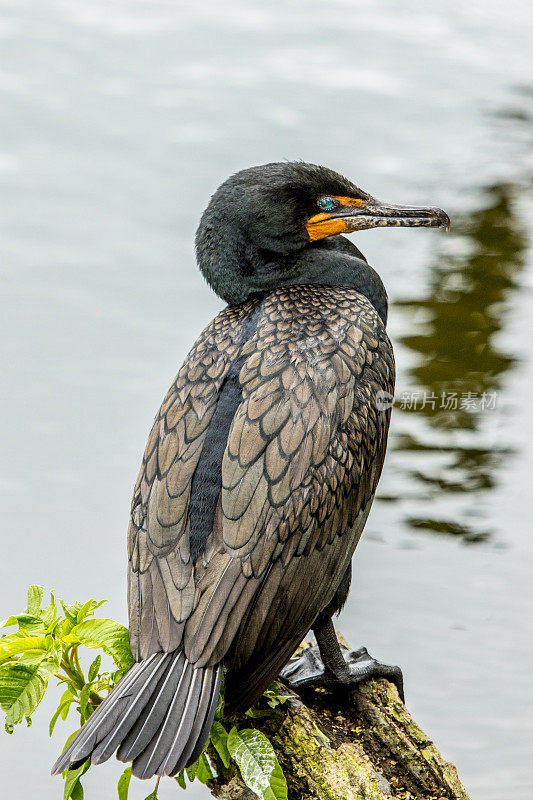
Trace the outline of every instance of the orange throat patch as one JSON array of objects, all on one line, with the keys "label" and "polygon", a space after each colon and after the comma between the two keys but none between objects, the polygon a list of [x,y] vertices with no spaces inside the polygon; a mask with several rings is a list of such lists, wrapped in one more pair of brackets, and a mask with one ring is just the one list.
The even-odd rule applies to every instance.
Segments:
[{"label": "orange throat patch", "polygon": [[326,213],[319,213],[313,217],[307,222],[306,227],[308,233],[311,241],[315,241],[320,239],[339,234],[348,230],[347,226],[344,220],[339,218],[335,219]]},{"label": "orange throat patch", "polygon": [[[306,226],[311,242],[334,235],[349,231],[347,224],[342,218],[336,218],[330,213],[324,212],[320,212],[309,219]],[[363,208],[369,201],[356,198],[334,196],[334,199],[341,205],[346,207]]]}]

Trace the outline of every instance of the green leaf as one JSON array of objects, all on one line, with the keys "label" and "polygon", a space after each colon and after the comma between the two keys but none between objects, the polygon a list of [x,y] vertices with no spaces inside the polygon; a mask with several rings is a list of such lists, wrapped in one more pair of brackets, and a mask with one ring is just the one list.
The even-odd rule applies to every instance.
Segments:
[{"label": "green leaf", "polygon": [[19,630],[7,635],[0,636],[0,648],[1,648],[8,644],[23,638],[28,638],[28,630]]},{"label": "green leaf", "polygon": [[43,629],[43,622],[41,618],[27,613],[21,613],[23,614],[13,615],[7,619],[0,623],[0,627],[8,627],[17,625],[21,628],[27,628],[31,629],[38,628]]},{"label": "green leaf", "polygon": [[107,602],[106,600],[98,601],[91,599],[82,604],[76,601],[74,604],[67,604],[61,599],[59,600],[70,626],[65,627],[69,628],[80,623],[93,615],[95,610]]},{"label": "green leaf", "polygon": [[59,716],[64,720],[66,719],[70,706],[74,698],[70,688],[68,688],[61,697],[59,705],[51,719],[49,725],[49,734],[51,737]]},{"label": "green leaf", "polygon": [[215,721],[212,726],[210,734],[210,739],[222,761],[224,767],[228,768],[230,764],[230,755],[227,744],[228,734],[221,722]]},{"label": "green leaf", "polygon": [[[80,767],[74,770],[67,770],[63,773],[65,778],[64,791],[63,800],[69,800],[70,797],[73,800],[83,800],[83,790],[79,781],[80,777],[87,771],[90,765],[90,759],[87,759]],[[79,789],[75,788],[79,785]]]},{"label": "green leaf", "polygon": [[29,636],[24,637],[17,637],[6,643],[5,640],[9,637],[3,637],[0,641],[0,663],[11,660],[14,655],[28,651],[41,650],[45,652],[49,649],[49,642],[47,637]]},{"label": "green leaf", "polygon": [[75,784],[71,792],[71,800],[84,800],[84,791],[81,783],[79,780]]},{"label": "green leaf", "polygon": [[177,782],[182,789],[186,789],[186,784],[184,774],[184,770],[181,770],[175,777],[176,782]]},{"label": "green leaf", "polygon": [[66,720],[70,709],[71,704],[73,703],[77,696],[76,691],[69,685],[63,694],[60,699],[58,710],[62,720]]},{"label": "green leaf", "polygon": [[16,663],[20,666],[38,666],[48,655],[47,651],[41,650],[27,650],[17,659]]},{"label": "green leaf", "polygon": [[73,644],[80,643],[89,648],[102,648],[104,652],[112,657],[116,665],[121,669],[126,669],[131,666],[133,662],[129,642],[128,630],[121,624],[109,619],[97,618],[98,619],[87,620],[74,626],[68,635],[64,637],[64,642]]},{"label": "green leaf", "polygon": [[257,730],[249,729],[239,731],[234,726],[228,736],[228,748],[231,755],[238,765],[243,779],[247,786],[264,800],[287,800],[287,784],[273,748],[271,744],[264,734]]},{"label": "green leaf", "polygon": [[70,687],[66,690],[70,695],[71,699],[68,705],[63,704],[63,707],[60,713],[62,720],[66,720],[71,705],[75,698],[75,696]]},{"label": "green leaf", "polygon": [[41,611],[41,616],[43,621],[48,628],[52,626],[55,622],[57,617],[57,605],[54,593],[50,591],[50,596],[51,600],[49,605]]},{"label": "green leaf", "polygon": [[98,601],[91,599],[81,606],[81,607],[77,613],[76,621],[78,624],[85,620],[87,617],[92,616],[95,610],[102,605],[107,602],[106,600]]},{"label": "green leaf", "polygon": [[76,624],[77,620],[77,615],[81,607],[81,603],[70,604],[72,605],[67,604],[61,599],[59,600],[66,618],[74,625]]},{"label": "green leaf", "polygon": [[7,732],[12,733],[15,724],[19,723],[23,718],[31,715],[40,702],[45,692],[49,678],[57,672],[57,662],[47,660],[36,666],[27,666],[16,664],[10,664],[0,667],[0,706],[6,712],[5,727]]},{"label": "green leaf", "polygon": [[193,782],[196,776],[197,772],[198,764],[198,760],[191,765],[185,769],[187,775],[190,782]]},{"label": "green leaf", "polygon": [[249,709],[245,712],[245,716],[252,718],[259,718],[270,717],[272,716],[272,712],[268,710],[264,709],[259,709],[254,707]]},{"label": "green leaf", "polygon": [[289,693],[288,693],[282,685],[277,682],[273,682],[270,686],[264,693],[263,698],[267,700],[268,707],[274,708],[278,705],[283,704],[293,697],[295,696]]},{"label": "green leaf", "polygon": [[28,589],[28,598],[27,607],[25,610],[28,614],[37,616],[39,614],[44,592],[43,587],[36,585],[30,585]]},{"label": "green leaf", "polygon": [[146,800],[157,800],[157,793],[155,789],[154,790],[154,791],[148,795],[145,799]]},{"label": "green leaf", "polygon": [[88,671],[88,681],[91,682],[95,680],[99,672],[100,667],[101,663],[101,655],[98,655],[92,663]]},{"label": "green leaf", "polygon": [[118,794],[118,800],[127,800],[129,788],[131,777],[131,767],[127,767],[122,774],[119,779],[117,788]]},{"label": "green leaf", "polygon": [[214,777],[211,767],[205,753],[202,753],[199,758],[197,762],[197,766],[196,777],[201,783],[205,784]]},{"label": "green leaf", "polygon": [[83,687],[80,693],[79,700],[79,704],[82,717],[82,720],[85,721],[89,715],[88,710],[89,697],[91,689],[91,685],[86,683]]},{"label": "green leaf", "polygon": [[218,699],[217,700],[217,705],[215,713],[215,719],[220,721],[223,717],[223,713],[225,692],[225,674],[222,675],[221,687]]}]

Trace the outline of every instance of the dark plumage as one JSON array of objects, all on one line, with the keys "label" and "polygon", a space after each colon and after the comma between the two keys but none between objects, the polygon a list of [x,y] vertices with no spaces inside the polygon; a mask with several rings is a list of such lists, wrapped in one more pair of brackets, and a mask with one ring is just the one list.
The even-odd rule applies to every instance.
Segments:
[{"label": "dark plumage", "polygon": [[321,648],[311,668],[305,661],[292,662],[286,674],[297,685],[309,680],[355,682],[370,674],[387,674],[400,681],[399,671],[357,653],[348,665],[332,635],[331,616],[343,606],[349,589],[351,559],[368,515],[383,465],[390,412],[375,402],[378,392],[394,393],[393,351],[386,333],[387,299],[381,279],[351,242],[335,234],[386,224],[436,226],[450,222],[442,210],[384,206],[331,170],[303,163],[256,166],[232,177],[217,190],[202,218],[196,240],[199,267],[216,292],[229,304],[201,334],[167,394],[152,428],[133,498],[128,539],[130,642],[137,663],[94,713],[55,764],[56,773],[89,757],[100,764],[118,748],[118,759],[133,762],[133,773],[139,777],[175,774],[198,757],[207,739],[218,697],[222,667],[227,667],[225,709],[228,715],[247,710],[277,676],[311,627]]}]

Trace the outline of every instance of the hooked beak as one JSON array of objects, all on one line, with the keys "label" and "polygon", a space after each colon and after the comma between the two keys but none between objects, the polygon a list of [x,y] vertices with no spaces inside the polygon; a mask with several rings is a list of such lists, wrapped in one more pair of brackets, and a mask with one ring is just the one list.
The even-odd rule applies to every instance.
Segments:
[{"label": "hooked beak", "polygon": [[372,198],[363,208],[346,209],[342,217],[347,226],[347,230],[354,231],[377,227],[391,226],[412,227],[445,227],[448,231],[450,227],[450,218],[442,209],[434,207],[423,207],[386,204]]},{"label": "hooked beak", "polygon": [[450,227],[450,218],[442,209],[434,207],[425,207],[394,205],[381,202],[369,196],[368,200],[341,198],[343,206],[330,213],[321,213],[316,215],[309,220],[306,227],[312,241],[343,232],[348,233],[378,227],[392,226],[399,227],[445,227],[448,231]]}]

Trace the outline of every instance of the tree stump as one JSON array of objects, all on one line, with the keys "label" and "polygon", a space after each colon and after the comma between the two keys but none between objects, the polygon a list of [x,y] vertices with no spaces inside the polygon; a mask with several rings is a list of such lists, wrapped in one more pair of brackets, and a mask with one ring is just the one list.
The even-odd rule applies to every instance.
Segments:
[{"label": "tree stump", "polygon": [[[459,779],[455,766],[445,760],[431,740],[415,722],[402,702],[394,685],[383,679],[365,682],[343,699],[323,690],[309,690],[276,707],[267,716],[256,718],[245,717],[238,721],[238,727],[256,727],[270,739],[287,780],[289,800],[470,800]],[[212,747],[208,754],[216,766],[218,777],[209,783],[213,795],[222,800],[254,800],[257,796],[244,785],[235,767],[225,768]]]}]

